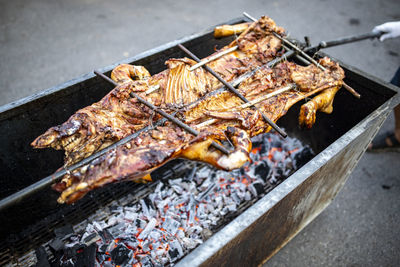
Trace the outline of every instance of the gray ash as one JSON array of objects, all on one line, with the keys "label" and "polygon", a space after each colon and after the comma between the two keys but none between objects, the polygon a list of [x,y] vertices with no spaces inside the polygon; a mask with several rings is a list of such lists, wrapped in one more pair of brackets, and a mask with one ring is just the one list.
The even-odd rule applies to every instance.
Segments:
[{"label": "gray ash", "polygon": [[[252,162],[247,164],[241,169],[230,172],[221,171],[207,165],[199,163],[196,168],[188,170],[186,177],[157,182],[151,193],[130,205],[120,206],[111,206],[104,220],[90,220],[82,233],[78,234],[74,233],[68,228],[61,229],[54,240],[49,243],[53,253],[59,265],[64,266],[82,266],[82,259],[86,258],[97,266],[155,266],[172,265],[212,235],[212,232],[217,230],[243,211],[247,207],[304,164],[313,156],[312,150],[307,146],[303,146],[299,140],[292,138],[283,139],[272,132],[253,138]],[[64,231],[64,238],[59,236]]]}]

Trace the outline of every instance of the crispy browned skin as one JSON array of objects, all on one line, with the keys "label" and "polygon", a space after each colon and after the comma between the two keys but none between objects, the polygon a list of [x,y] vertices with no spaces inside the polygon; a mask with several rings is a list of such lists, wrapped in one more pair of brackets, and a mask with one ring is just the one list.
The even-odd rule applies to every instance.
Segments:
[{"label": "crispy browned skin", "polygon": [[[240,107],[243,103],[238,97],[220,87],[221,85],[215,78],[201,68],[192,71],[188,70],[195,62],[186,58],[181,59],[171,59],[166,62],[168,69],[152,76],[143,67],[124,64],[112,70],[112,79],[120,84],[100,101],[88,107],[81,109],[62,125],[51,128],[31,144],[35,147],[50,147],[66,150],[66,165],[74,163],[150,124],[161,117],[128,95],[132,91],[169,113],[177,111],[176,116],[185,123],[199,131],[200,135],[196,137],[184,131],[170,122],[142,133],[130,142],[111,151],[87,165],[67,175],[52,187],[62,193],[58,201],[62,203],[71,203],[81,198],[89,191],[109,183],[129,180],[139,182],[151,181],[150,172],[177,157],[206,162],[221,169],[230,170],[241,167],[249,159],[248,154],[251,148],[251,137],[272,129],[262,118],[259,112],[252,108]],[[271,69],[264,67],[259,70],[250,78],[242,82],[237,89],[251,102],[290,84],[296,84],[297,88],[259,102],[255,105],[274,122],[284,115],[291,106],[300,100],[320,92],[314,99],[301,107],[300,124],[310,127],[315,121],[315,114],[317,110],[331,113],[333,97],[342,84],[344,73],[337,63],[325,58],[319,61],[327,70],[323,72],[315,66],[304,67],[286,61]],[[264,17],[244,31],[237,39],[224,49],[236,45],[240,48],[208,64],[226,80],[231,81],[246,72],[264,64],[273,59],[281,47],[280,41],[272,35],[271,30],[283,34],[283,29],[277,27],[271,19]],[[220,143],[228,139],[234,146],[228,156],[211,146],[212,141]]]},{"label": "crispy browned skin", "polygon": [[[196,62],[186,58],[181,59],[171,59],[166,62],[167,70],[151,76],[146,69],[140,66],[132,66],[125,64],[118,66],[112,73],[112,79],[120,84],[100,101],[78,111],[63,124],[51,128],[31,143],[34,148],[42,148],[51,147],[58,150],[65,150],[65,164],[70,165],[79,161],[129,135],[161,118],[145,106],[130,98],[129,92],[135,92],[146,100],[170,113],[195,101],[218,88],[221,84],[210,74],[199,68],[191,72],[187,69]],[[283,29],[279,27],[268,17],[263,17],[258,22],[254,23],[233,42],[222,50],[238,44],[239,49],[207,64],[226,80],[230,81],[242,74],[273,59],[281,47],[281,41],[271,34],[272,30],[283,35]],[[149,89],[152,93],[146,94]]]},{"label": "crispy browned skin", "polygon": [[[218,90],[204,97],[198,101],[186,107],[180,118],[186,123],[200,131],[200,135],[196,137],[186,132],[171,123],[140,134],[137,138],[96,160],[90,165],[75,171],[53,187],[62,193],[59,199],[60,203],[72,203],[93,189],[112,182],[128,180],[139,182],[149,179],[149,173],[172,159],[179,157],[194,160],[202,161],[225,170],[230,170],[241,167],[248,159],[248,154],[251,148],[251,137],[270,130],[270,126],[263,120],[258,111],[248,108],[240,109],[241,100],[228,91]],[[344,77],[343,70],[335,63],[326,58],[320,61],[327,69],[322,79],[313,81],[314,90],[293,90],[262,101],[257,105],[271,120],[276,121],[287,112],[292,105],[304,98],[321,91],[323,96],[334,88],[340,88]],[[302,67],[290,62],[284,62],[272,69],[264,68],[260,70],[251,78],[241,84],[239,90],[250,100],[272,92],[280,87],[293,83],[293,72],[297,75],[303,71],[305,76],[313,72],[317,78],[323,74],[316,66]],[[234,149],[228,156],[210,146],[212,141],[220,142],[227,139],[234,144]],[[305,84],[299,78],[296,84],[298,88],[305,88]],[[201,126],[207,121],[214,120],[209,125]],[[303,80],[308,84],[309,80]]]}]

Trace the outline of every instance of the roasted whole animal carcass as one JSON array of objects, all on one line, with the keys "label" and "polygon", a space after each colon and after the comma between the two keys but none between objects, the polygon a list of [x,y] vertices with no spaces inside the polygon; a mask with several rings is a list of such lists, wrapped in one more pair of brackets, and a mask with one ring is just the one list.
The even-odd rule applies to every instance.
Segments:
[{"label": "roasted whole animal carcass", "polygon": [[[131,141],[109,152],[85,166],[70,173],[52,187],[62,193],[58,201],[62,203],[71,203],[79,199],[91,190],[112,182],[132,180],[137,182],[150,180],[150,172],[177,157],[205,162],[222,169],[227,170],[238,168],[248,161],[251,148],[251,137],[271,129],[257,110],[245,105],[237,96],[225,90],[215,78],[201,68],[192,71],[188,69],[197,62],[184,58],[182,59],[171,59],[166,62],[168,69],[160,73],[151,76],[145,68],[138,66],[122,65],[113,70],[112,79],[120,84],[100,101],[88,107],[81,109],[62,125],[51,128],[32,143],[35,148],[51,147],[65,150],[66,154],[65,163],[69,165],[78,161],[160,119],[154,112],[128,95],[131,91],[136,93],[158,107],[169,113],[175,113],[177,118],[201,133],[197,136],[192,135],[172,123],[168,122],[141,133]],[[312,65],[306,67],[285,61],[272,68],[262,67],[252,76],[241,83],[237,89],[249,100],[257,102],[256,106],[274,122],[284,115],[291,106],[302,99],[320,93],[301,107],[299,122],[302,126],[311,127],[315,121],[316,110],[331,113],[334,96],[343,83],[344,73],[338,64],[326,57],[318,62],[327,69],[323,71]],[[242,74],[263,65],[277,56],[281,47],[281,41],[273,36],[272,32],[283,34],[283,29],[279,27],[268,17],[262,17],[259,21],[255,22],[224,50],[238,44],[238,50],[208,64],[227,81],[233,81]],[[230,153],[226,155],[211,146],[211,142],[221,143],[227,140],[233,145]],[[265,96],[288,85],[294,86],[291,90],[269,98]]]}]

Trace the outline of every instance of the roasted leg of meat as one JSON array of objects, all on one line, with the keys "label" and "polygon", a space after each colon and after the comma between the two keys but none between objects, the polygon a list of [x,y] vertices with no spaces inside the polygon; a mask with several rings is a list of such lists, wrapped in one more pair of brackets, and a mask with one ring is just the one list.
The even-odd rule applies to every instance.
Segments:
[{"label": "roasted leg of meat", "polygon": [[[222,86],[213,76],[201,68],[189,72],[189,67],[196,62],[186,58],[181,59],[171,59],[166,62],[168,69],[160,73],[151,76],[145,68],[138,66],[122,65],[113,70],[112,79],[120,84],[100,101],[78,111],[70,117],[68,121],[58,126],[53,127],[31,143],[34,148],[42,148],[51,147],[58,150],[65,150],[65,164],[70,165],[79,161],[148,125],[159,119],[159,115],[129,96],[129,92],[133,91],[148,101],[170,113],[195,101]],[[279,27],[269,18],[263,17],[248,28],[233,42],[221,50],[227,49],[232,46],[238,45],[239,49],[207,64],[226,80],[231,81],[240,75],[273,59],[281,48],[281,41],[272,35],[272,31],[283,35],[283,29]]]},{"label": "roasted leg of meat", "polygon": [[[258,111],[248,108],[241,108],[242,104],[241,100],[230,92],[220,89],[210,93],[182,109],[181,119],[192,127],[197,129],[201,134],[196,137],[169,122],[164,125],[142,133],[138,137],[97,159],[89,165],[76,170],[63,178],[61,182],[55,184],[54,188],[62,193],[58,201],[62,203],[72,203],[93,189],[112,182],[129,180],[139,182],[150,180],[149,173],[174,158],[183,158],[205,162],[222,169],[229,170],[241,167],[248,159],[248,154],[251,149],[251,143],[250,138],[260,133],[269,131],[270,127],[262,118]],[[283,86],[294,83],[297,85],[297,89],[264,100],[257,104],[258,108],[268,116],[271,120],[276,121],[287,112],[292,105],[304,98],[319,92],[324,95],[333,89],[337,90],[341,86],[344,75],[343,70],[335,63],[326,58],[320,61],[328,70],[323,72],[314,66],[302,67],[290,62],[283,62],[272,69],[262,68],[252,77],[242,83],[238,88],[250,101],[272,92]],[[230,154],[226,155],[210,146],[212,141],[221,142],[228,140],[235,146]],[[309,76],[312,71],[319,80],[314,80],[310,83],[308,79],[300,79],[300,75]],[[308,89],[306,84],[311,84],[314,88]]]}]

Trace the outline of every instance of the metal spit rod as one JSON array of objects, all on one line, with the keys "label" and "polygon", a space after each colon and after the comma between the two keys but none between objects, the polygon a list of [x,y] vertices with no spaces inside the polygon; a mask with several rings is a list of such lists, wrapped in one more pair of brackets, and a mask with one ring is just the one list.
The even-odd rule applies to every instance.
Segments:
[{"label": "metal spit rod", "polygon": [[[201,66],[206,69],[209,72],[223,84],[233,93],[246,103],[250,102],[237,90],[230,84],[227,82],[220,76],[210,68],[205,65]],[[286,138],[287,134],[272,121],[262,112],[256,107],[254,106],[261,114],[264,120],[275,130],[283,137]],[[199,58],[181,44],[178,44],[178,47],[196,61],[198,62],[202,61]]]},{"label": "metal spit rod", "polygon": [[336,46],[349,43],[355,42],[367,39],[371,39],[378,38],[384,33],[382,32],[374,33],[372,32],[368,32],[370,33],[365,33],[363,34],[345,37],[340,38],[335,40],[327,41],[321,41],[318,45],[317,47],[318,49],[319,50],[323,48],[327,48]]},{"label": "metal spit rod", "polygon": [[[290,48],[301,55],[301,56],[297,55],[295,56],[304,62],[308,61],[315,65],[319,68],[324,71],[327,69],[321,65],[315,60],[307,54],[302,50],[285,38],[281,36],[277,33],[273,32],[274,36],[281,40],[283,42],[290,46]],[[367,38],[365,36],[355,36],[332,41],[330,41],[331,46],[338,45],[344,43],[352,42],[362,40]],[[343,87],[348,91],[354,96],[358,99],[362,96],[351,87],[345,83],[343,81]],[[256,19],[245,12],[243,12],[243,15],[250,19],[254,21],[258,21]],[[320,45],[322,44],[326,44],[326,42],[321,42]],[[372,38],[371,35],[367,35],[369,36],[368,38]],[[377,34],[373,34],[374,37]]]}]

